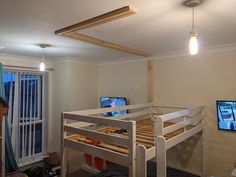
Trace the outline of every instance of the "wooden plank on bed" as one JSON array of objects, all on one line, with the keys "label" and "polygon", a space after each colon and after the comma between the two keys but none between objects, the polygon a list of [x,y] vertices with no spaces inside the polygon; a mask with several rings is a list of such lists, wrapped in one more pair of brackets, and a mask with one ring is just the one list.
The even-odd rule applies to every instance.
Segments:
[{"label": "wooden plank on bed", "polygon": [[183,110],[175,112],[169,113],[163,115],[157,116],[160,117],[163,121],[167,121],[178,118],[179,117],[188,116],[196,113],[201,111],[203,108],[201,107],[196,107],[198,108],[193,108],[185,110]]},{"label": "wooden plank on bed", "polygon": [[129,125],[128,131],[129,135],[129,149],[128,147],[129,151],[129,177],[136,177],[136,123],[135,121],[131,121]]},{"label": "wooden plank on bed", "polygon": [[81,142],[70,140],[66,138],[64,140],[65,145],[71,148],[77,149],[78,150],[82,152],[90,154],[104,159],[121,165],[129,167],[129,160],[128,155],[120,153],[110,150],[99,147],[92,145],[86,144]]},{"label": "wooden plank on bed", "polygon": [[85,129],[81,128],[77,128],[70,126],[64,126],[64,131],[71,132],[77,134],[83,135],[89,138],[98,140],[99,141],[110,142],[108,143],[119,145],[124,147],[128,147],[128,142],[129,144],[128,138],[124,137],[116,136],[117,135],[112,135],[96,131],[92,130]]},{"label": "wooden plank on bed", "polygon": [[152,146],[152,147],[146,150],[146,156],[147,160],[150,160],[156,156],[156,146]]},{"label": "wooden plank on bed", "polygon": [[64,112],[64,114],[68,114],[69,113],[69,114],[82,115],[87,115],[100,114],[104,112],[118,111],[124,110],[128,110],[137,109],[150,107],[151,104],[137,104],[135,105],[131,105],[116,107],[107,108],[103,108],[88,110],[74,111],[70,112]]},{"label": "wooden plank on bed", "polygon": [[118,152],[125,154],[128,154],[129,150],[128,152],[128,149],[120,147],[105,143],[99,143],[97,146],[112,150]]},{"label": "wooden plank on bed", "polygon": [[152,133],[140,132],[136,132],[137,135],[141,135],[149,137],[154,137],[154,134]]},{"label": "wooden plank on bed", "polygon": [[152,136],[147,136],[141,135],[136,133],[136,137],[139,138],[146,139],[147,140],[154,141],[154,137]]},{"label": "wooden plank on bed", "polygon": [[137,149],[136,164],[136,177],[146,177],[147,175],[147,165],[146,161],[147,163],[146,154],[146,149],[145,147],[141,145],[137,145]]},{"label": "wooden plank on bed", "polygon": [[199,125],[188,130],[183,132],[183,133],[180,134],[166,141],[166,149],[168,149],[183,141],[197,133],[203,130],[203,123],[200,123]]},{"label": "wooden plank on bed", "polygon": [[84,122],[92,123],[102,125],[106,125],[111,126],[118,127],[126,129],[130,128],[129,127],[129,121],[119,120],[114,119],[100,118],[95,117],[91,116],[76,115],[74,114],[68,113],[64,113],[64,119],[68,119],[73,120]]},{"label": "wooden plank on bed", "polygon": [[[121,115],[116,117],[116,119],[122,119],[131,118],[143,116],[149,115],[150,111],[149,113],[149,110],[143,110],[145,111],[140,111],[132,113]],[[114,118],[113,116],[112,118]]]},{"label": "wooden plank on bed", "polygon": [[163,135],[167,134],[171,132],[184,127],[188,125],[192,124],[196,122],[200,122],[198,121],[202,120],[202,115],[198,115],[200,116],[196,116],[196,118],[193,118],[182,121],[175,124],[167,127],[163,129]]}]

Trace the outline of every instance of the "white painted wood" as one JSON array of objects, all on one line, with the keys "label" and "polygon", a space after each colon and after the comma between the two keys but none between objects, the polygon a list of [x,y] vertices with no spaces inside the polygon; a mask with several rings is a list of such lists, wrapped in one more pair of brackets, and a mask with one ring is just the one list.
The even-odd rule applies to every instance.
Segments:
[{"label": "white painted wood", "polygon": [[202,121],[202,116],[197,116],[197,117],[185,120],[177,123],[173,125],[169,126],[165,128],[163,128],[163,135],[165,135],[176,130],[184,127],[188,125],[192,125],[192,124],[200,121],[201,119]]},{"label": "white painted wood", "polygon": [[106,125],[118,127],[122,128],[127,129],[129,128],[128,121],[122,120],[111,119],[103,118],[98,118],[94,116],[89,116],[77,115],[69,113],[64,113],[64,119],[76,120],[77,121],[93,123],[101,125]]},{"label": "white painted wood", "polygon": [[231,173],[231,177],[236,177],[236,169],[235,167]]},{"label": "white painted wood", "polygon": [[156,146],[154,146],[146,150],[146,157],[147,161],[150,160],[156,156]]},{"label": "white painted wood", "polygon": [[[150,114],[150,112],[147,108],[147,110],[137,112],[126,114],[119,116],[115,117],[115,119],[123,119],[130,118],[134,119],[136,117],[145,116]],[[107,117],[109,118],[113,118],[114,120],[114,117]]]},{"label": "white painted wood", "polygon": [[65,146],[75,149],[79,150],[79,151],[93,155],[94,155],[97,157],[99,157],[112,162],[125,166],[129,167],[129,160],[128,155],[123,154],[110,150],[96,146],[88,144],[83,143],[78,141],[71,140],[67,138],[64,139]]},{"label": "white painted wood", "polygon": [[165,105],[154,103],[153,102],[151,106],[154,107],[165,108],[178,109],[189,109],[189,107],[185,107],[181,106],[183,107],[179,106],[173,106],[175,105],[171,106],[169,105]]},{"label": "white painted wood", "polygon": [[106,108],[92,109],[88,110],[74,111],[70,112],[66,112],[64,113],[69,113],[77,115],[87,115],[100,114],[104,112],[118,111],[125,110],[131,110],[136,109],[145,108],[149,107],[149,104],[138,104],[134,105],[130,105],[117,107]]},{"label": "white painted wood", "polygon": [[61,177],[65,177],[66,175],[65,169],[66,167],[66,163],[65,158],[66,152],[65,154],[66,148],[64,146],[64,138],[66,135],[66,133],[64,131],[64,125],[66,122],[64,118],[64,114],[62,112],[61,115],[61,171],[60,175]]},{"label": "white painted wood", "polygon": [[183,141],[192,136],[203,130],[203,125],[202,123],[197,126],[191,129],[176,136],[166,141],[166,149],[168,149]]},{"label": "white painted wood", "polygon": [[129,141],[127,137],[120,137],[115,135],[111,135],[104,133],[93,130],[90,130],[81,128],[77,128],[67,125],[65,126],[64,127],[64,131],[73,133],[83,135],[92,139],[107,142],[113,144],[119,145],[124,147],[128,147],[128,145]]},{"label": "white painted wood", "polygon": [[164,137],[160,136],[157,139],[157,147],[156,152],[157,156],[156,160],[157,164],[156,162],[157,168],[157,177],[166,177],[166,149],[166,141]]},{"label": "white painted wood", "polygon": [[137,145],[136,150],[137,151],[136,156],[136,168],[137,166],[136,171],[137,177],[146,177],[147,175],[147,162],[146,155],[147,155],[145,146],[141,145]]},{"label": "white painted wood", "polygon": [[[154,134],[155,140],[158,136],[162,136],[163,134],[164,120],[163,122],[162,116],[155,116],[154,124],[154,128],[155,136]],[[157,141],[156,139],[155,142]]]},{"label": "white painted wood", "polygon": [[206,172],[207,168],[206,170],[207,164],[207,156],[208,158],[207,151],[207,141],[206,136],[207,138],[206,133],[206,123],[205,125],[206,117],[206,108],[204,105],[203,110],[203,127],[201,139],[202,141],[201,147],[202,153],[202,177],[206,177]]},{"label": "white painted wood", "polygon": [[[142,105],[132,105],[114,109],[115,108],[107,108],[64,113],[64,119],[72,119],[80,123],[65,124],[62,131],[72,132],[72,133],[84,135],[93,139],[99,139],[105,141],[109,141],[115,144],[128,147],[129,151],[128,155],[123,154],[110,150],[72,140],[68,138],[64,138],[64,146],[74,148],[86,153],[93,154],[104,159],[129,167],[129,177],[146,177],[147,161],[155,157],[157,162],[157,171],[158,177],[166,177],[166,150],[190,137],[203,130],[202,113],[202,107],[180,110],[182,111],[177,111],[175,106],[175,112],[157,116],[158,115],[153,116],[151,104],[146,104]],[[141,117],[149,114],[154,122],[154,137],[155,145],[154,147],[147,149],[139,144],[136,148],[136,121],[121,120],[125,118],[135,119],[135,117]],[[110,126],[119,127],[127,129],[129,133],[128,139],[117,137],[103,133],[90,130],[80,127],[85,122],[91,124],[109,125]],[[100,115],[86,116],[84,115],[99,114],[97,113],[108,112],[114,110],[128,109],[128,107],[135,110],[135,111],[127,115],[123,115],[116,118],[105,118]],[[197,125],[197,126],[182,133],[166,141],[163,135],[190,124]],[[171,126],[164,128],[164,121],[170,121],[177,120],[177,123]],[[184,116],[188,118],[182,120],[179,118]]]},{"label": "white painted wood", "polygon": [[136,177],[136,122],[134,121],[130,121],[129,123],[129,127],[128,131],[129,135],[129,177]]},{"label": "white painted wood", "polygon": [[195,108],[187,109],[171,113],[166,114],[159,116],[161,117],[163,121],[169,121],[176,118],[185,116],[189,116],[194,114],[199,113],[202,111],[202,107],[199,107]]}]

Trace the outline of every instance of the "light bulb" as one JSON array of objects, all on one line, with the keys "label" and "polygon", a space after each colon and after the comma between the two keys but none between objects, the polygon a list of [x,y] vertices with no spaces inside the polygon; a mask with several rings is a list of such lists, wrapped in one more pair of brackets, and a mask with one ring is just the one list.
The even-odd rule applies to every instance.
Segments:
[{"label": "light bulb", "polygon": [[197,34],[195,33],[190,33],[191,37],[190,36],[189,47],[189,51],[191,55],[196,55],[198,52],[198,43]]},{"label": "light bulb", "polygon": [[44,62],[41,62],[40,67],[40,71],[43,71],[41,72],[45,71],[45,66]]}]

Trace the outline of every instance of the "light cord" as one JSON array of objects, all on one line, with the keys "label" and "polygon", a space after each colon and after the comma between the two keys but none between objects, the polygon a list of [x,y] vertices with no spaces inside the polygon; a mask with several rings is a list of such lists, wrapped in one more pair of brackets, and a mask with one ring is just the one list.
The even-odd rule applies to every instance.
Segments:
[{"label": "light cord", "polygon": [[195,27],[195,22],[194,19],[195,21],[194,14],[195,16],[194,11],[194,6],[192,9],[192,28],[194,31]]}]

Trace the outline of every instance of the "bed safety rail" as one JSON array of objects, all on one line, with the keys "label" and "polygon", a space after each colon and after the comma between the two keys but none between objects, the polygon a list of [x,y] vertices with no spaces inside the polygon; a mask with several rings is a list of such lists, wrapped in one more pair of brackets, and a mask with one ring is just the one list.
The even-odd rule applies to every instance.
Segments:
[{"label": "bed safety rail", "polygon": [[[158,177],[166,177],[166,150],[194,135],[203,130],[203,125],[204,109],[203,105],[199,107],[191,108],[175,112],[157,116],[154,116],[154,129],[155,135],[154,135],[156,147],[156,153],[158,158],[156,159],[157,163],[157,167]],[[164,125],[165,122],[171,122],[171,121],[175,122],[174,124],[166,127]],[[169,139],[165,138],[167,134],[168,135],[173,135],[173,137]]]},{"label": "bed safety rail", "polygon": [[[110,161],[129,167],[129,177],[136,177],[136,122],[131,120],[124,120],[125,118],[137,116],[141,116],[150,113],[146,110],[131,113],[126,115],[122,115],[117,118],[116,117],[110,118],[100,116],[100,117],[94,115],[96,114],[100,114],[104,112],[113,111],[117,111],[131,109],[145,109],[149,107],[148,105],[133,105],[129,106],[116,108],[107,108],[91,110],[83,111],[70,112],[66,112],[62,113],[62,121],[64,122],[62,128],[63,135],[62,136],[62,151],[65,147],[69,147],[80,150],[82,152],[90,154],[104,159]],[[81,127],[74,123],[67,123],[70,119],[78,123],[84,123],[84,122],[95,125],[104,126],[108,126],[121,128],[127,130],[128,135],[127,137],[111,134],[104,133],[93,129],[89,127]],[[114,150],[107,149],[100,146],[100,142],[107,143],[124,147],[128,149],[127,153],[114,152]],[[83,142],[74,140],[70,138],[72,134],[78,134],[86,137],[92,140],[96,140],[95,143],[99,143],[99,145],[93,145],[87,144]],[[65,169],[62,169],[62,173],[65,174]],[[65,156],[65,152],[63,151],[63,156]],[[61,161],[65,161],[64,157]]]}]

